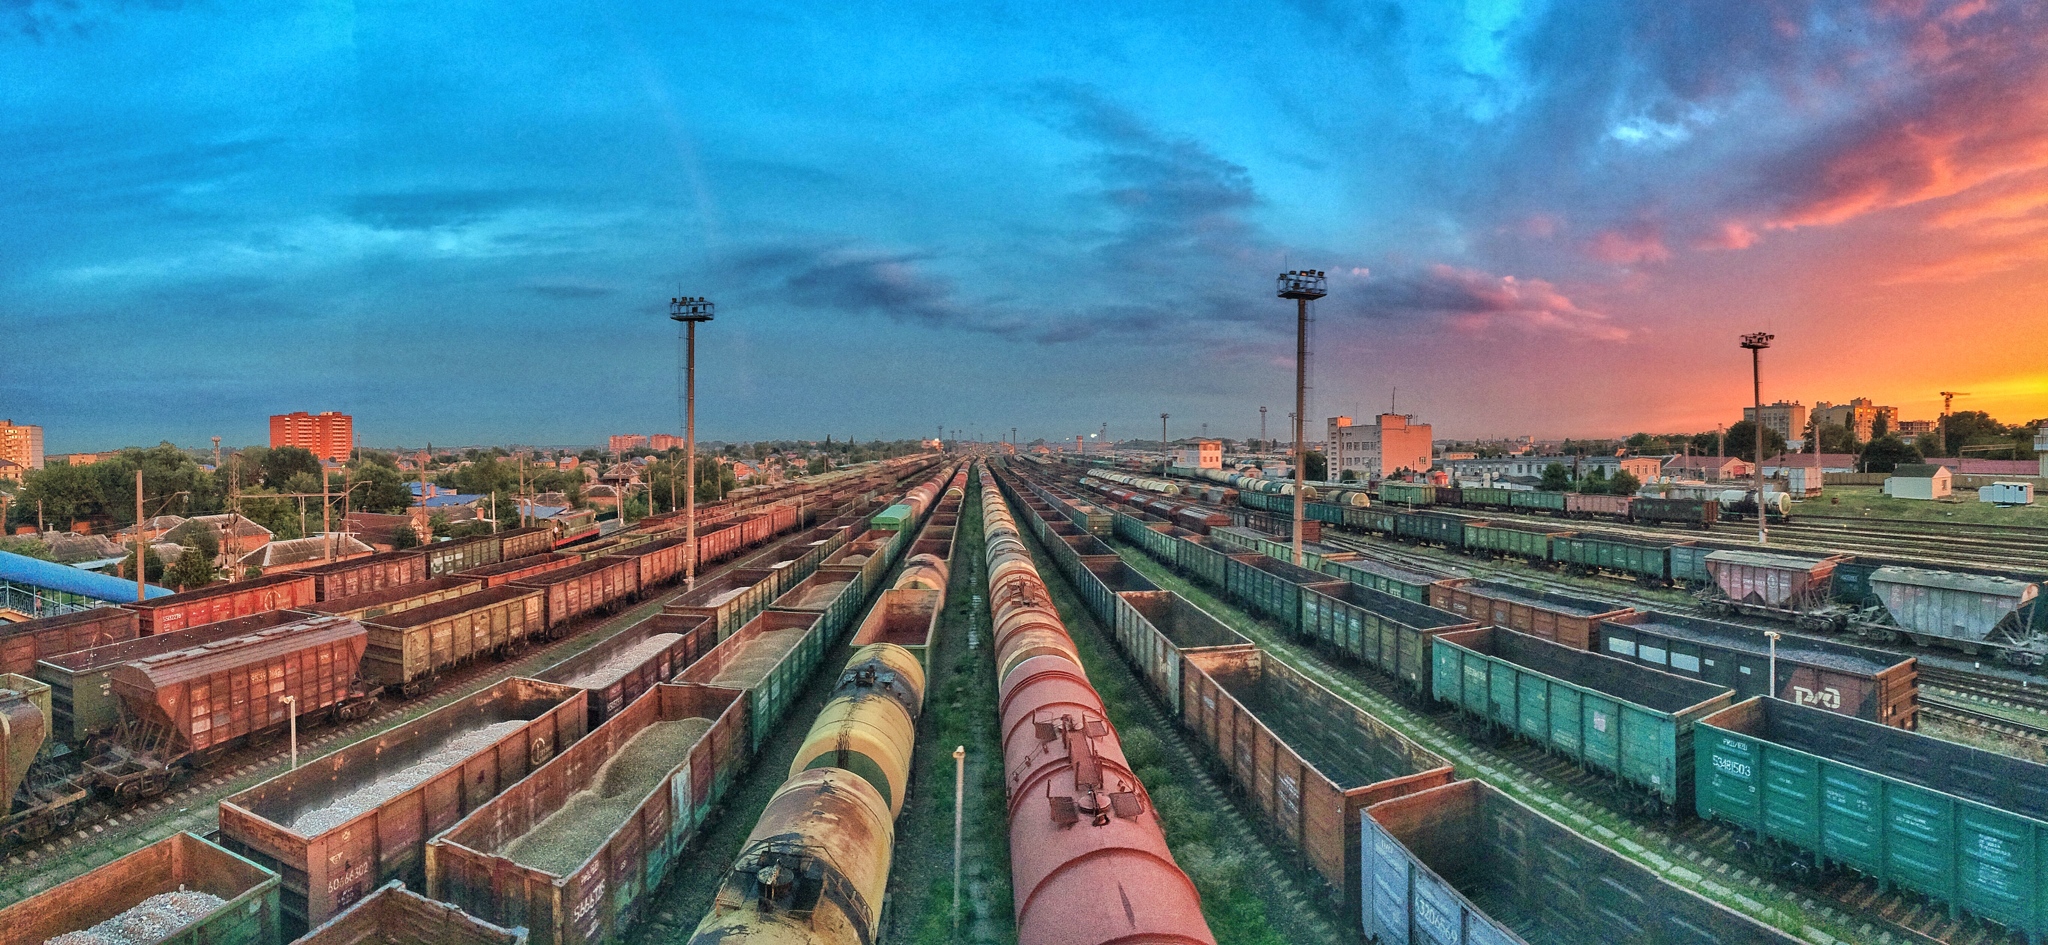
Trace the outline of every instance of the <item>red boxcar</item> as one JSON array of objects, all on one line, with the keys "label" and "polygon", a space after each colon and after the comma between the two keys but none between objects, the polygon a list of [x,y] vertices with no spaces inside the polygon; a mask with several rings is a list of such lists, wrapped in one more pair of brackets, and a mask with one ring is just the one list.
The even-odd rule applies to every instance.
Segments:
[{"label": "red boxcar", "polygon": [[233,583],[218,584],[195,590],[122,605],[139,614],[142,635],[168,632],[272,610],[298,609],[315,601],[313,577],[302,573],[286,572]]},{"label": "red boxcar", "polygon": [[482,581],[486,588],[493,588],[516,582],[528,577],[576,565],[584,561],[580,555],[566,553],[544,552],[469,569],[458,574],[461,578]]},{"label": "red boxcar", "polygon": [[295,573],[313,576],[315,600],[320,601],[353,596],[426,580],[428,576],[427,560],[421,552],[409,550],[386,552],[300,569]]},{"label": "red boxcar", "polygon": [[629,558],[600,557],[574,566],[527,577],[515,582],[512,586],[533,588],[544,591],[546,623],[550,637],[560,637],[572,620],[629,600],[639,593],[637,564]]},{"label": "red boxcar", "polygon": [[505,532],[497,536],[501,543],[500,560],[507,561],[549,551],[553,544],[552,529],[545,526],[530,526]]},{"label": "red boxcar", "polygon": [[664,537],[612,552],[611,557],[631,559],[636,563],[638,585],[642,591],[673,581],[684,573],[688,560],[689,546],[684,536],[672,533]]},{"label": "red boxcar", "polygon": [[99,646],[135,639],[140,633],[139,617],[134,611],[118,607],[102,607],[79,612],[0,626],[0,674],[31,675],[38,660]]}]

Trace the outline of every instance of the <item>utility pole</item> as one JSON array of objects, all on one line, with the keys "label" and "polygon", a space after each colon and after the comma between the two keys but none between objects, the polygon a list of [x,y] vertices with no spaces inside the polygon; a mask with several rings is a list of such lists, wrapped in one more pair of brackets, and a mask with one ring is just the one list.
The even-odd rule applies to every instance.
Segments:
[{"label": "utility pole", "polygon": [[1741,346],[1751,351],[1753,360],[1753,377],[1755,410],[1752,420],[1755,448],[1754,481],[1755,485],[1758,526],[1758,542],[1760,546],[1767,544],[1767,534],[1763,464],[1763,448],[1760,375],[1760,351],[1769,347],[1774,337],[1771,333],[1756,332],[1742,336]]},{"label": "utility pole", "polygon": [[1295,490],[1293,501],[1292,553],[1294,565],[1305,566],[1302,537],[1305,508],[1305,469],[1307,453],[1304,434],[1306,378],[1308,303],[1328,295],[1325,272],[1313,270],[1285,272],[1277,278],[1278,297],[1297,300],[1297,334],[1296,401],[1294,414]]},{"label": "utility pole", "polygon": [[136,491],[135,495],[136,523],[136,551],[137,559],[136,582],[137,603],[145,601],[146,545],[144,537],[143,506],[143,472],[139,467],[135,474]]},{"label": "utility pole", "polygon": [[1268,407],[1262,405],[1259,409],[1260,415],[1260,437],[1261,449],[1266,449],[1267,427],[1267,415]]},{"label": "utility pole", "polygon": [[1162,426],[1161,447],[1163,456],[1161,473],[1163,477],[1171,465],[1171,457],[1167,437],[1167,421],[1170,415],[1162,411],[1160,417]]},{"label": "utility pole", "polygon": [[218,471],[220,467],[221,461],[220,447],[221,437],[216,435],[211,437],[213,449],[213,454],[215,470]]},{"label": "utility pole", "polygon": [[322,561],[332,559],[332,547],[330,509],[330,488],[328,471],[323,458],[320,462],[322,491],[321,496],[322,501],[323,545]]},{"label": "utility pole", "polygon": [[[687,556],[685,582],[686,589],[694,586],[697,561],[695,478],[696,447],[694,427],[694,389],[695,337],[698,324],[712,321],[716,305],[705,298],[676,297],[671,300],[670,318],[683,324],[686,334],[685,417],[687,477],[685,487]],[[623,499],[620,513],[623,521]]]}]

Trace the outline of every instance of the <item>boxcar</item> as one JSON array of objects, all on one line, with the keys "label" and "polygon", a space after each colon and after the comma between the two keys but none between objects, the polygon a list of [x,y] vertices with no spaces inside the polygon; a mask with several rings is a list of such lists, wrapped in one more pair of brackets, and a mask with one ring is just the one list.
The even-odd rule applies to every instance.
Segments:
[{"label": "boxcar", "polygon": [[[429,843],[427,893],[497,925],[526,927],[535,945],[585,945],[622,939],[749,758],[746,700],[730,689],[691,685],[661,685]],[[694,721],[695,736],[662,761],[607,768],[615,758],[646,754],[643,739],[654,725]],[[586,807],[600,792],[613,792],[632,804],[622,815],[597,816]],[[538,849],[520,842],[536,834]]]},{"label": "boxcar", "polygon": [[549,552],[553,544],[552,530],[543,524],[509,530],[498,535],[501,561],[509,561]]},{"label": "boxcar", "polygon": [[1550,554],[1550,543],[1553,538],[1575,534],[1568,530],[1518,524],[1470,521],[1463,524],[1462,545],[1468,553],[1490,558],[1517,557],[1538,561],[1548,561]]},{"label": "boxcar", "polygon": [[1381,482],[1377,496],[1380,502],[1415,506],[1435,504],[1437,487],[1428,484],[1393,481]]},{"label": "boxcar", "polygon": [[285,572],[237,582],[211,585],[200,589],[122,605],[138,613],[142,635],[171,632],[189,627],[275,610],[297,609],[315,601],[313,577],[291,572]]},{"label": "boxcar", "polygon": [[1482,627],[1436,635],[1433,640],[1433,696],[1491,728],[1519,735],[1580,764],[1647,791],[1653,808],[1665,811],[1686,810],[1693,799],[1693,728],[1698,719],[1731,706],[1735,697],[1731,689],[1495,627]]},{"label": "boxcar", "polygon": [[1310,588],[1301,595],[1301,633],[1320,647],[1365,664],[1398,681],[1416,700],[1425,702],[1431,697],[1431,636],[1447,631],[1472,628],[1479,624],[1467,618],[1348,582],[1329,587]]},{"label": "boxcar", "polygon": [[635,598],[639,592],[637,562],[632,558],[603,557],[570,567],[525,577],[507,586],[539,590],[544,594],[547,632],[552,639],[566,634],[572,621],[591,614],[612,609]]},{"label": "boxcar", "polygon": [[481,535],[471,537],[430,543],[417,549],[427,557],[429,576],[439,576],[502,561],[502,542],[498,536]]},{"label": "boxcar", "polygon": [[697,683],[746,692],[746,754],[750,756],[775,733],[790,705],[800,697],[806,684],[830,647],[818,629],[819,614],[768,610],[761,613],[677,676],[678,683]]},{"label": "boxcar", "polygon": [[1463,487],[1462,492],[1462,505],[1466,507],[1481,508],[1513,508],[1513,490],[1491,487]]},{"label": "boxcar", "polygon": [[1347,582],[1262,555],[1226,557],[1224,590],[1229,597],[1244,604],[1255,613],[1275,621],[1293,635],[1302,636],[1302,602],[1304,593],[1315,590],[1334,591],[1354,587]]},{"label": "boxcar", "polygon": [[314,580],[315,600],[321,601],[364,594],[391,587],[423,581],[429,577],[426,557],[418,550],[384,552],[300,569],[295,573],[311,576]]},{"label": "boxcar", "polygon": [[769,610],[810,614],[819,618],[818,631],[827,642],[836,644],[844,632],[852,628],[860,614],[865,598],[861,582],[862,572],[853,569],[821,568],[774,599],[768,606]]},{"label": "boxcar", "polygon": [[304,619],[304,615],[288,611],[272,611],[175,632],[134,639],[51,656],[37,662],[32,676],[51,687],[52,714],[49,728],[55,741],[76,745],[114,730],[121,720],[118,700],[113,694],[111,672],[115,667],[164,654],[223,641]]},{"label": "boxcar", "polygon": [[1361,558],[1346,560],[1325,560],[1320,570],[1349,582],[1419,603],[1430,603],[1430,586],[1440,580],[1442,576],[1422,573],[1379,561]]},{"label": "boxcar", "polygon": [[98,607],[83,611],[0,626],[0,674],[32,675],[37,661],[55,656],[134,639],[140,635],[140,620],[135,611],[120,607]]},{"label": "boxcar", "polygon": [[1703,720],[1697,728],[1698,812],[1702,819],[1724,821],[1763,840],[1768,860],[1820,869],[1832,861],[1876,878],[1881,884],[1914,890],[2039,940],[2048,930],[2048,766],[1778,700],[1754,698]]},{"label": "boxcar", "polygon": [[934,589],[903,588],[898,587],[883,591],[856,631],[850,645],[857,649],[873,643],[891,643],[910,651],[929,670],[930,648],[934,640],[944,601],[945,592]]},{"label": "boxcar", "polygon": [[1252,646],[1186,651],[1179,720],[1208,746],[1271,829],[1293,845],[1346,903],[1358,884],[1353,851],[1363,809],[1381,801],[1449,783],[1454,777],[1451,763]]},{"label": "boxcar", "polygon": [[1510,498],[1510,506],[1515,509],[1561,514],[1565,512],[1566,504],[1565,494],[1560,492],[1542,491],[1513,491]]},{"label": "boxcar", "polygon": [[393,881],[311,932],[291,945],[516,945],[526,945],[528,938],[525,928],[506,929],[472,916],[453,905],[432,900],[406,889],[401,882]]},{"label": "boxcar", "polygon": [[1651,497],[1636,497],[1629,507],[1629,517],[1632,521],[1651,524],[1672,523],[1704,528],[1713,526],[1719,519],[1719,502],[1709,499],[1678,499]]},{"label": "boxcar", "polygon": [[1626,519],[1633,497],[1602,494],[1565,493],[1566,513],[1574,517],[1598,517]]},{"label": "boxcar", "polygon": [[1360,843],[1363,936],[1368,940],[1389,943],[1429,942],[1435,945],[1496,945],[1532,941],[1722,945],[1793,945],[1801,941],[1671,883],[1649,869],[1525,805],[1482,781],[1466,780],[1376,804],[1365,811]]},{"label": "boxcar", "polygon": [[334,597],[306,606],[305,612],[349,617],[364,620],[440,602],[484,589],[484,583],[466,576],[451,575],[383,588],[345,597]]},{"label": "boxcar", "polygon": [[[385,882],[400,881],[425,888],[425,842],[580,739],[588,729],[584,692],[568,687],[514,677],[376,737],[359,742],[224,799],[219,806],[221,845],[279,874],[286,935],[297,936],[348,908]],[[459,737],[501,723],[520,723],[489,741],[452,756],[445,747]],[[416,780],[420,764],[437,769]],[[377,784],[405,780],[381,792]]]},{"label": "boxcar", "polygon": [[155,945],[274,945],[280,941],[277,875],[189,832],[179,832],[88,872],[0,910],[0,945],[40,945],[71,932],[82,931],[115,917],[156,895],[181,891],[208,893],[223,900],[223,904],[167,937],[155,940]]},{"label": "boxcar", "polygon": [[1632,576],[1647,584],[1669,584],[1671,577],[1669,548],[1689,543],[1630,537],[1605,533],[1581,532],[1552,539],[1551,560],[1577,573],[1593,573],[1603,571]]},{"label": "boxcar", "polygon": [[1631,613],[1634,609],[1611,602],[1584,599],[1552,592],[1534,590],[1508,584],[1472,579],[1447,579],[1430,586],[1429,605],[1484,624],[1499,626],[1583,650],[1592,648],[1597,622]]},{"label": "boxcar", "polygon": [[1917,662],[1912,658],[1854,645],[1803,637],[1782,637],[1775,646],[1777,693],[1769,692],[1773,671],[1771,642],[1763,629],[1658,612],[1637,612],[1599,622],[1595,643],[1601,652],[1732,688],[1739,699],[1769,694],[1785,700],[1901,728],[1915,728],[1917,717]]},{"label": "boxcar", "polygon": [[663,612],[671,615],[704,617],[711,620],[720,640],[729,637],[765,608],[776,595],[776,579],[779,572],[764,569],[730,568],[709,579],[701,580],[690,590],[663,606]]},{"label": "boxcar", "polygon": [[365,675],[379,685],[395,687],[408,698],[430,691],[441,672],[483,655],[498,653],[545,632],[545,599],[539,591],[521,586],[504,586],[368,621],[369,647],[363,666]]},{"label": "boxcar", "polygon": [[1119,592],[1112,619],[1104,622],[1117,646],[1138,674],[1175,713],[1180,712],[1182,653],[1224,647],[1249,647],[1251,642],[1218,619],[1169,590]]},{"label": "boxcar", "polygon": [[1464,525],[1476,521],[1484,525],[1484,520],[1475,520],[1456,513],[1430,511],[1394,512],[1394,534],[1398,537],[1422,543],[1440,545],[1453,549],[1462,549],[1464,540]]},{"label": "boxcar", "polygon": [[[718,643],[715,622],[709,617],[662,614],[648,617],[594,647],[537,674],[536,678],[586,691],[590,723],[595,726],[616,715],[646,691],[677,676]],[[663,634],[675,637],[664,646],[654,640]]]},{"label": "boxcar", "polygon": [[1227,586],[1227,565],[1234,560],[1253,560],[1262,556],[1236,550],[1209,539],[1196,536],[1184,536],[1177,546],[1177,569],[1218,592],[1224,592]]},{"label": "boxcar", "polygon": [[582,559],[579,555],[549,552],[543,552],[480,566],[460,572],[459,577],[479,581],[487,588],[502,586],[532,576],[572,566],[581,563]]}]

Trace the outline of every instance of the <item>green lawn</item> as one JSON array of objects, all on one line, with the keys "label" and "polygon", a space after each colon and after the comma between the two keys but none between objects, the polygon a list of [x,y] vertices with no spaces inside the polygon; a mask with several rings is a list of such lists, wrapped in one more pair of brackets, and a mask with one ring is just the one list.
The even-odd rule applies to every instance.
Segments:
[{"label": "green lawn", "polygon": [[2048,527],[2048,505],[2039,500],[2032,506],[2004,508],[1978,501],[1975,490],[1959,490],[1948,500],[1928,501],[1888,498],[1875,486],[1826,486],[1821,498],[1808,500],[1794,506],[1794,516],[1837,517],[1858,519],[1981,524],[2003,524]]}]

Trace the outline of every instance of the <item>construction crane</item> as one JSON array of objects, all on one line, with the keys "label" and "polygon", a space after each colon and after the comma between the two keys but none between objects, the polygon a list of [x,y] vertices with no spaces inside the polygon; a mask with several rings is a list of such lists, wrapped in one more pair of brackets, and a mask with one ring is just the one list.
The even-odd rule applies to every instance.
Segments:
[{"label": "construction crane", "polygon": [[1943,400],[1943,409],[1942,413],[1943,417],[1947,417],[1951,411],[1952,400],[1957,397],[1965,397],[1971,395],[1966,392],[1954,392],[1944,391],[1939,393]]}]

